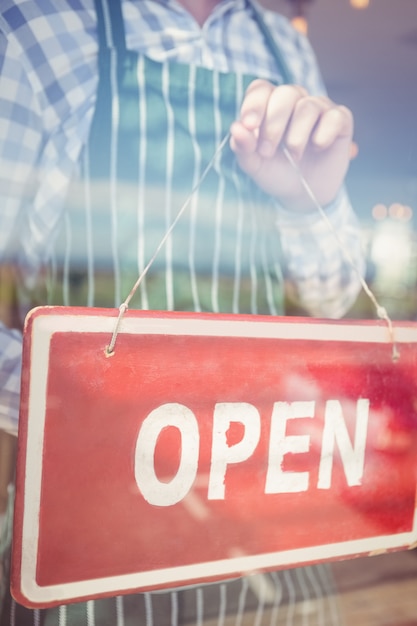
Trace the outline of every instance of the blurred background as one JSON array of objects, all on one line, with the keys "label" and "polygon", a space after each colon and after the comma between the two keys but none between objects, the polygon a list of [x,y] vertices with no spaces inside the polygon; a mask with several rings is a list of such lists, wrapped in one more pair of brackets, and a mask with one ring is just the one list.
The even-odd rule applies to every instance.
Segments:
[{"label": "blurred background", "polygon": [[[364,243],[368,254],[367,282],[393,319],[417,319],[417,20],[417,0],[261,0],[264,5],[289,17],[297,28],[307,33],[318,58],[329,94],[332,99],[351,108],[355,119],[355,133],[351,165],[348,177],[348,189],[354,206],[363,226]],[[374,307],[367,296],[362,295],[348,317],[375,317]]]}]

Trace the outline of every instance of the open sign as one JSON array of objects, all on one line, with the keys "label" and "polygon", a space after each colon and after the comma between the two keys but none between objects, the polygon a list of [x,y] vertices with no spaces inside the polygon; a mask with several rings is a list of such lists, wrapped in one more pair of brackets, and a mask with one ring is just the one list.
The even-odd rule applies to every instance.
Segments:
[{"label": "open sign", "polygon": [[117,312],[91,309],[41,308],[32,312],[26,323],[14,537],[12,583],[13,595],[24,605],[41,606],[132,591],[157,589],[231,577],[249,572],[275,569],[408,547],[416,543],[417,425],[417,324],[396,324],[394,337],[401,357],[394,363],[390,333],[385,323],[183,313],[128,312],[123,320],[112,357],[106,354]]}]

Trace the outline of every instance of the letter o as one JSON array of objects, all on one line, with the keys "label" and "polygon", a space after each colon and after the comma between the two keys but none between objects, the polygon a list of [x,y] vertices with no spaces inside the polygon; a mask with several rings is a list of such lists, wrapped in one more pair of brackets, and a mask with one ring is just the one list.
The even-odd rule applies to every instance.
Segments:
[{"label": "letter o", "polygon": [[[151,412],[144,420],[138,435],[135,451],[135,465],[134,469],[136,482],[145,500],[154,506],[171,506],[181,501],[188,493],[195,479],[198,469],[199,447],[199,431],[197,421],[192,411],[186,406],[176,403],[169,403],[160,406]],[[156,475],[154,461],[156,444],[161,431],[167,427],[176,427],[181,433],[181,450],[179,467],[175,476],[168,482],[161,482]]]}]

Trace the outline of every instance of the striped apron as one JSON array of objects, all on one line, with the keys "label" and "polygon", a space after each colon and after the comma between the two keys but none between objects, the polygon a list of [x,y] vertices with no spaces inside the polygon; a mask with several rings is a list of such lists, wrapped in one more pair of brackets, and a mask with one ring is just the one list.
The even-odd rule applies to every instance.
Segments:
[{"label": "striped apron", "polygon": [[[200,179],[233,121],[238,118],[245,89],[255,77],[231,74],[170,62],[159,63],[126,49],[120,2],[113,0],[96,0],[100,49],[98,97],[89,140],[80,163],[80,177],[71,185],[62,230],[57,242],[51,271],[34,300],[44,304],[46,287],[48,304],[118,307],[127,296],[184,203],[189,200],[187,208],[147,274],[131,304],[142,309],[210,311],[277,315],[283,312],[283,286],[278,232],[275,223],[275,209],[272,200],[241,172],[228,145],[218,154],[202,183]],[[317,600],[321,615],[317,623],[338,623],[328,568],[321,566],[235,580],[196,588],[103,599],[43,610],[29,611],[9,601],[7,623],[13,626],[33,625],[56,626],[176,626],[180,624],[241,624],[246,612],[254,612],[254,623],[273,623],[286,611],[287,624],[299,624],[306,618],[293,612],[296,600]],[[291,80],[279,51],[255,5],[253,14],[275,57],[283,83]]]},{"label": "striped apron", "polygon": [[[71,185],[63,230],[57,243],[48,299],[49,304],[92,306],[120,306],[184,203],[189,200],[187,208],[153,263],[132,306],[144,309],[280,314],[283,307],[279,234],[275,225],[276,213],[273,201],[242,173],[227,143],[218,155],[200,185],[202,175],[239,112],[245,89],[255,77],[224,73],[178,63],[160,63],[126,49],[120,3],[97,2],[100,44],[98,97],[88,145],[83,154],[79,182]],[[277,58],[280,74],[288,80],[287,70]],[[264,24],[260,22],[270,45],[276,48]]]}]

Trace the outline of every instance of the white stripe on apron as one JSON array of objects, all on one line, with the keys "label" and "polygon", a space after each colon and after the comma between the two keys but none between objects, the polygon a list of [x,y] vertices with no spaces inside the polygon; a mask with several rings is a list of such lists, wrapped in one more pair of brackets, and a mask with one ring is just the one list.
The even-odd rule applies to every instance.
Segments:
[{"label": "white stripe on apron", "polygon": [[[146,139],[147,115],[146,101],[143,88],[140,92],[140,101],[139,105],[142,112],[140,119],[140,134],[142,139],[139,145],[139,161],[138,184],[137,214],[138,216],[138,247],[137,251],[138,257],[138,275],[141,275],[146,265],[145,252],[145,247],[140,242],[145,242],[145,196],[144,192],[145,182],[145,169],[147,145]],[[141,308],[147,310],[149,307],[146,285],[146,276],[141,285]],[[144,57],[139,57],[138,64],[137,80],[140,82],[142,76],[144,76]]]},{"label": "white stripe on apron", "polygon": [[197,105],[194,98],[195,92],[194,86],[196,79],[196,75],[195,66],[191,66],[190,69],[188,89],[189,109],[189,127],[192,144],[195,165],[192,182],[192,189],[195,190],[192,196],[189,208],[190,214],[190,233],[189,264],[192,295],[194,310],[200,312],[201,308],[198,294],[196,268],[195,265],[195,251],[196,241],[195,233],[197,213],[198,209],[199,193],[197,186],[202,174],[202,163],[201,150],[196,137],[196,111]]}]

